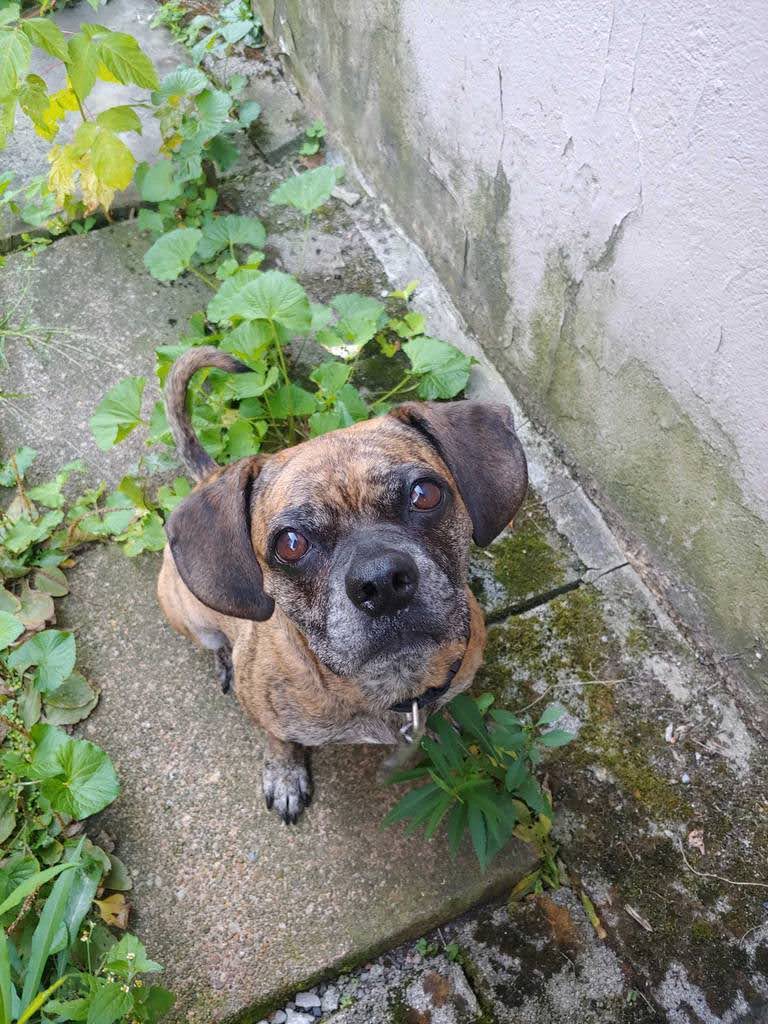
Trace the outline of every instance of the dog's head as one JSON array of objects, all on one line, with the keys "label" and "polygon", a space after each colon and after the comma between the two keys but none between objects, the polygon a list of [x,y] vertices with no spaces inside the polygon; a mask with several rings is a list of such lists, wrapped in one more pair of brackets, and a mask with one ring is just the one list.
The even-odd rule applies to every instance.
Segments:
[{"label": "dog's head", "polygon": [[383,709],[413,694],[413,688],[424,676],[428,660],[443,646],[467,638],[468,616],[465,588],[470,538],[483,547],[492,541],[512,519],[523,499],[527,484],[526,462],[508,409],[500,405],[465,401],[447,404],[411,403],[398,407],[388,415],[316,438],[271,456],[256,456],[236,462],[199,487],[177,507],[166,526],[173,555],[183,581],[202,603],[229,616],[259,620],[269,619],[276,603],[302,633],[315,656],[336,675],[356,678],[373,706]]}]

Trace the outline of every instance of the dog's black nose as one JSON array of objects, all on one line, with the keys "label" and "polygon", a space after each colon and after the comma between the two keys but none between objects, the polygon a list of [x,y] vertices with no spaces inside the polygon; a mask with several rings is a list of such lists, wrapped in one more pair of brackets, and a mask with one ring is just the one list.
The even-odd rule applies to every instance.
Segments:
[{"label": "dog's black nose", "polygon": [[417,566],[411,555],[395,550],[387,550],[353,559],[345,578],[346,591],[351,601],[358,607],[373,617],[391,615],[404,608],[411,602],[417,590],[419,575]]}]

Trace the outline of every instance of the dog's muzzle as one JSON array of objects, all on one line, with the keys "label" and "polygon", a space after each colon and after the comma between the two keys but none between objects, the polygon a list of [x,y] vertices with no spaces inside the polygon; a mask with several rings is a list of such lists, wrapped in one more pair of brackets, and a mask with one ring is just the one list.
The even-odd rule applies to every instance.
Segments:
[{"label": "dog's muzzle", "polygon": [[463,662],[463,656],[454,661],[449,668],[446,679],[440,687],[430,688],[417,697],[401,701],[390,706],[389,711],[401,713],[411,713],[414,701],[419,709],[430,706],[446,693]]}]

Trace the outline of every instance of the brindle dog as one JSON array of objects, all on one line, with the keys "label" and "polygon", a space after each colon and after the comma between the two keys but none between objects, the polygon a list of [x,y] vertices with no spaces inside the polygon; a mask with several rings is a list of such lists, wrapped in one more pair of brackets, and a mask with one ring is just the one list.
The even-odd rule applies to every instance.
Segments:
[{"label": "brindle dog", "polygon": [[466,584],[470,541],[487,546],[514,517],[527,488],[527,464],[507,407],[479,402],[407,403],[382,416],[302,443],[273,455],[255,455],[221,468],[205,453],[184,410],[188,380],[203,366],[238,373],[249,369],[221,351],[205,347],[189,350],[173,365],[166,387],[167,414],[181,457],[199,485],[174,511],[167,524],[168,543],[158,585],[159,601],[172,627],[215,653],[218,674],[225,691],[234,677],[235,694],[251,718],[267,732],[268,743],[262,781],[266,800],[287,823],[295,823],[312,796],[307,748],[331,742],[394,744],[413,705],[438,707],[469,686],[481,662],[485,636],[483,614]]}]

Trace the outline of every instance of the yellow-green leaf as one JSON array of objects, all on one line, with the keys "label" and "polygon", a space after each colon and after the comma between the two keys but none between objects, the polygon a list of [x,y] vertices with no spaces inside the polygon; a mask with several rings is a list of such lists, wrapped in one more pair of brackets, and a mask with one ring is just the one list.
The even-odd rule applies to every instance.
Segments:
[{"label": "yellow-green leaf", "polygon": [[131,131],[141,134],[142,129],[140,119],[132,107],[124,105],[110,108],[98,114],[96,120],[99,125],[114,132],[126,132]]},{"label": "yellow-green leaf", "polygon": [[93,170],[99,180],[110,188],[117,189],[126,189],[132,179],[135,166],[135,158],[125,143],[112,131],[102,127],[93,143],[91,159]]}]

